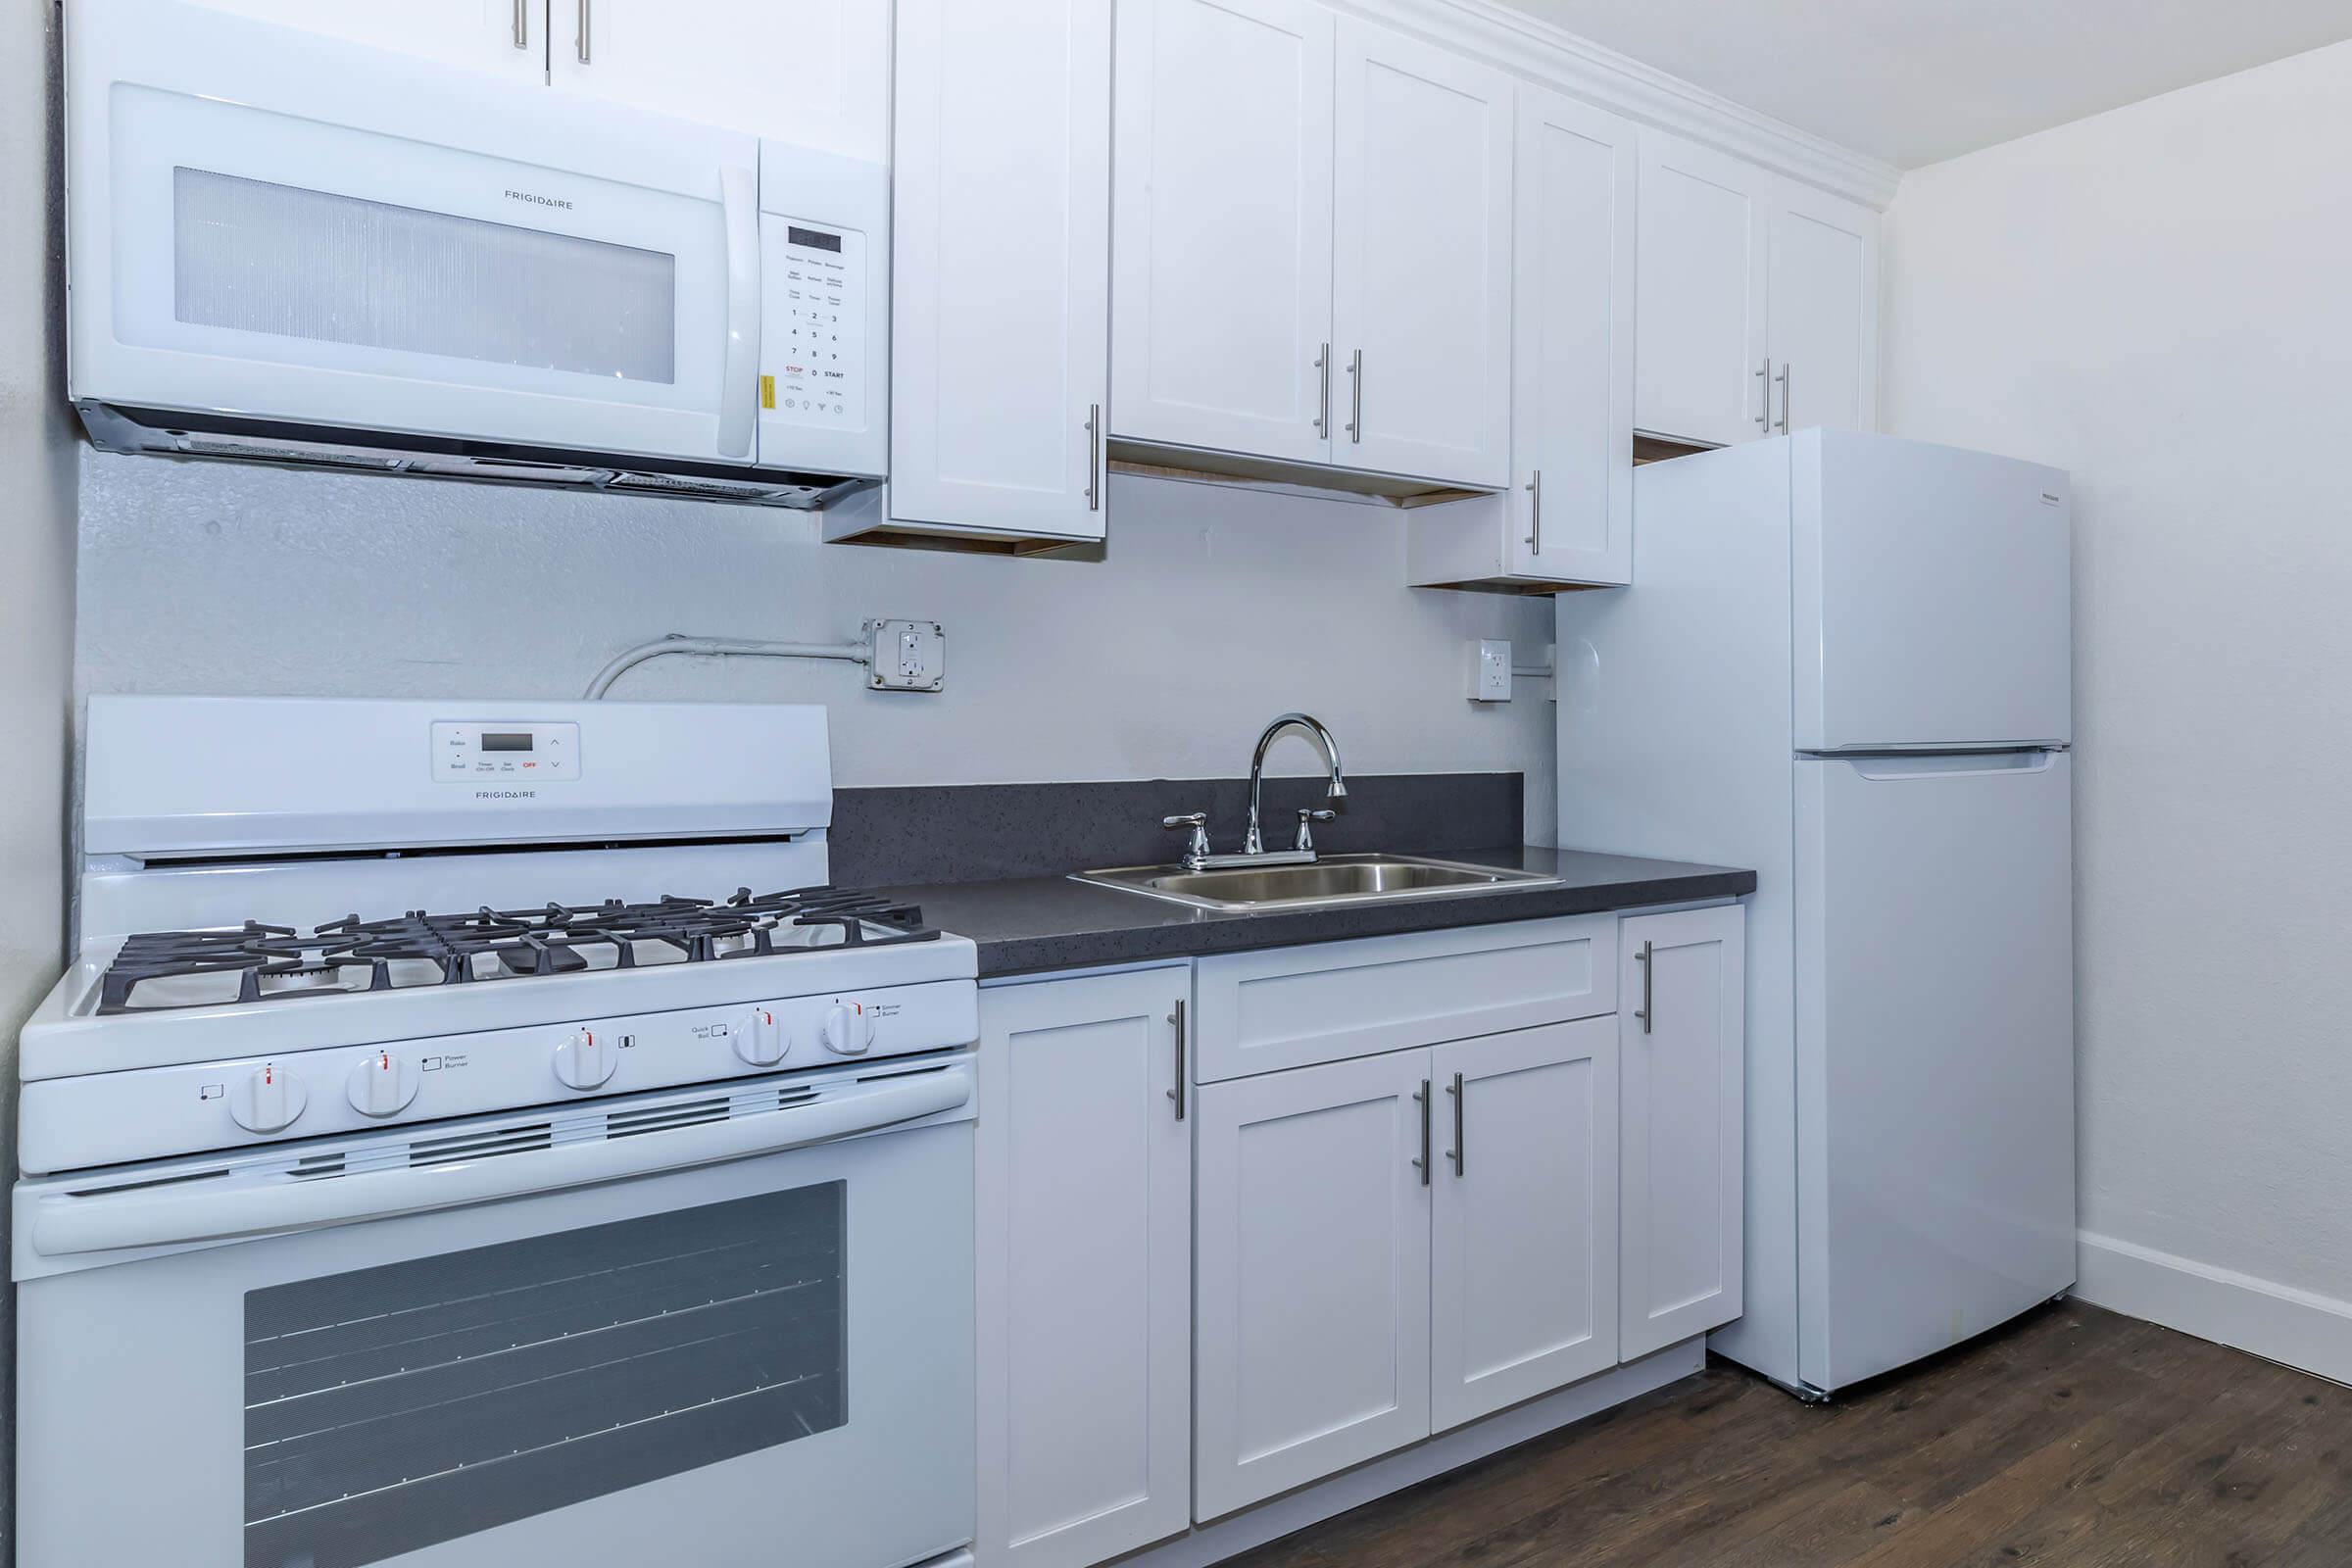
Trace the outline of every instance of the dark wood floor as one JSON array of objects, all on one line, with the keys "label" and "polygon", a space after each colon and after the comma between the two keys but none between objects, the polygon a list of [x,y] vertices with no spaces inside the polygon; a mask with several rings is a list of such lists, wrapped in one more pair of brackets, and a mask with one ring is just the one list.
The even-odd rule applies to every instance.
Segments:
[{"label": "dark wood floor", "polygon": [[2352,1565],[2352,1391],[2132,1319],[2071,1302],[2041,1309],[2006,1330],[1823,1407],[1809,1407],[1728,1363],[1622,1407],[1332,1520],[1234,1561],[1237,1568],[1555,1568],[1637,1564],[1727,1568],[2011,1568],[2020,1563],[2142,1568],[2152,1565]]}]

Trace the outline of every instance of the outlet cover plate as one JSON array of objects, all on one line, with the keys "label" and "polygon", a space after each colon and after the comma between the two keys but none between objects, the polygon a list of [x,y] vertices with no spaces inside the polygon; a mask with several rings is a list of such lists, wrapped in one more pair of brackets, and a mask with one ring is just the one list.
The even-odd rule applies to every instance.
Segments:
[{"label": "outlet cover plate", "polygon": [[945,668],[945,629],[936,621],[905,619],[868,619],[864,624],[870,658],[868,683],[870,689],[934,693],[944,690]]}]

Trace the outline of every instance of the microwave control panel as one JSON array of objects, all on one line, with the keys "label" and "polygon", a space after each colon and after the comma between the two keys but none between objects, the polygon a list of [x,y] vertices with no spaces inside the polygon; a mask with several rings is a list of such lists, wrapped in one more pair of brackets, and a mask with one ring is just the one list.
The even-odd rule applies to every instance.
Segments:
[{"label": "microwave control panel", "polygon": [[761,371],[761,419],[831,429],[858,430],[867,426],[864,352],[866,235],[838,225],[763,214],[763,247],[771,257],[782,256],[782,296],[787,318],[769,325],[763,335],[773,350]]}]

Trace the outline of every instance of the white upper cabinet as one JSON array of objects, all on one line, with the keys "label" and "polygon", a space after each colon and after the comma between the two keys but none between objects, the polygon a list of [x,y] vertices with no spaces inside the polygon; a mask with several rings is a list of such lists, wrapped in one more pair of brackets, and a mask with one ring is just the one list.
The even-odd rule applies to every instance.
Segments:
[{"label": "white upper cabinet", "polygon": [[397,4],[319,4],[315,0],[201,0],[207,8],[539,85],[544,85],[548,65],[548,0],[404,0]]},{"label": "white upper cabinet", "polygon": [[1815,426],[1866,431],[1876,428],[1876,370],[1880,219],[1870,209],[1784,180],[1779,182],[1770,220],[1769,335],[1775,398],[1772,426],[1775,434]]},{"label": "white upper cabinet", "polygon": [[1433,1050],[1436,1114],[1431,1319],[1433,1429],[1446,1430],[1615,1365],[1618,1358],[1618,1025],[1606,1016],[1442,1045]]},{"label": "white upper cabinet", "polygon": [[1132,439],[1320,465],[1329,457],[1334,51],[1338,24],[1333,14],[1306,0],[1119,0],[1116,16],[1112,431]]},{"label": "white upper cabinet", "polygon": [[549,0],[549,75],[555,86],[687,120],[725,126],[870,162],[887,162],[890,152],[891,0]]},{"label": "white upper cabinet", "polygon": [[899,0],[896,106],[891,520],[936,534],[965,533],[1016,539],[1083,541],[1104,537],[1106,507],[1102,442],[1108,396],[1111,15],[1102,0]]},{"label": "white upper cabinet", "polygon": [[1516,313],[1510,564],[1515,573],[1534,578],[1615,584],[1631,581],[1636,284],[1637,134],[1628,122],[1532,86],[1521,91],[1514,299]]},{"label": "white upper cabinet", "polygon": [[1346,18],[1337,32],[1333,334],[1341,374],[1333,395],[1341,426],[1333,461],[1346,466],[1490,488],[1506,484],[1509,474],[1511,199],[1513,90],[1510,78],[1449,52]]},{"label": "white upper cabinet", "polygon": [[1620,1357],[1629,1361],[1728,1322],[1741,1313],[1743,1297],[1744,912],[1738,905],[1626,918],[1620,933],[1621,1211]]},{"label": "white upper cabinet", "polygon": [[1762,169],[1661,133],[1645,131],[1641,136],[1638,317],[1635,425],[1642,431],[1685,442],[1726,445],[1760,436],[1766,425],[1768,240],[1775,177]]}]

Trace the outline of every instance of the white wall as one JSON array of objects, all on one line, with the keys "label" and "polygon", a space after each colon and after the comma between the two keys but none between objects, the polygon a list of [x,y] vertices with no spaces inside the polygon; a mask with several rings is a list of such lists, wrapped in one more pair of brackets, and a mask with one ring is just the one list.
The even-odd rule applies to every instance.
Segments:
[{"label": "white wall", "polygon": [[[1313,711],[1335,730],[1352,773],[1514,769],[1528,774],[1529,834],[1551,842],[1551,707],[1532,680],[1510,705],[1487,709],[1464,700],[1463,641],[1507,636],[1532,663],[1550,640],[1548,602],[1403,588],[1403,514],[1393,509],[1114,475],[1110,558],[1096,564],[815,544],[809,520],[786,512],[386,477],[306,473],[87,452],[82,464],[80,689],[391,696],[461,694],[572,698],[612,653],[670,631],[808,640],[850,640],[866,614],[938,618],[948,629],[948,687],[939,697],[868,693],[850,664],[664,659],[621,677],[614,698],[823,701],[832,712],[836,780],[846,786],[1238,775],[1263,723],[1288,707]],[[1278,771],[1309,772],[1312,751],[1285,745]]]},{"label": "white wall", "polygon": [[2076,478],[2081,1171],[2086,1295],[2347,1379],[2352,1372],[2352,43],[2198,86],[1906,175],[1887,222],[1885,406],[1889,430],[2063,465]]},{"label": "white wall", "polygon": [[[65,798],[74,593],[74,460],[58,379],[51,163],[53,11],[43,0],[11,0],[0,12],[0,1171],[14,1171],[15,1045],[18,1025],[57,976],[62,961]],[[13,1346],[9,1293],[0,1290],[0,1499],[4,1499],[13,1470]],[[0,1558],[13,1532],[13,1518],[0,1501]]]}]

